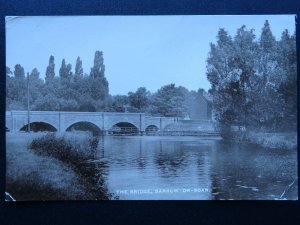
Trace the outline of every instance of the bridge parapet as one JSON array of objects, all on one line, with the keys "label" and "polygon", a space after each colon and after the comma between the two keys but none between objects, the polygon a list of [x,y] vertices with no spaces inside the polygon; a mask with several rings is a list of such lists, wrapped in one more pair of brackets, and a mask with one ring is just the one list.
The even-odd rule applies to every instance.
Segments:
[{"label": "bridge parapet", "polygon": [[24,126],[28,125],[28,120],[31,123],[45,123],[54,127],[57,131],[62,132],[66,130],[75,124],[85,122],[94,124],[102,131],[109,131],[115,125],[119,124],[124,125],[124,123],[129,123],[135,126],[138,131],[143,132],[150,126],[155,126],[155,129],[162,131],[170,126],[187,128],[189,129],[193,128],[199,130],[213,130],[213,125],[212,121],[181,120],[176,117],[157,117],[147,116],[143,113],[126,113],[104,112],[69,112],[47,111],[30,111],[28,119],[28,111],[6,111],[6,127],[12,131],[20,131]]},{"label": "bridge parapet", "polygon": [[65,131],[71,126],[76,123],[83,122],[87,122],[92,123],[98,127],[101,130],[105,131],[111,129],[115,125],[119,123],[130,123],[134,125],[139,131],[145,131],[145,115],[142,113],[126,113],[104,112],[69,112],[47,111],[30,111],[29,116],[28,115],[28,111],[6,111],[6,126],[9,130],[14,131],[20,131],[20,129],[28,124],[28,120],[31,123],[40,123],[40,122],[49,124],[54,127],[58,131]]}]

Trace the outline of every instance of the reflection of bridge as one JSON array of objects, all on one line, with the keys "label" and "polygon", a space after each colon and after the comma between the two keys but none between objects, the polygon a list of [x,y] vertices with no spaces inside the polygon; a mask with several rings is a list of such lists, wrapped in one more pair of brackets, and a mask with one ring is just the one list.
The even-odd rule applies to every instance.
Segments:
[{"label": "reflection of bridge", "polygon": [[31,130],[46,130],[62,132],[73,130],[78,130],[83,127],[100,132],[105,134],[110,133],[115,133],[119,134],[126,133],[130,133],[141,134],[145,132],[148,133],[154,133],[158,131],[162,131],[168,129],[168,127],[173,126],[179,122],[178,118],[172,117],[157,117],[147,116],[143,113],[126,113],[104,112],[68,112],[46,111],[30,111],[29,116],[27,111],[6,111],[6,128],[12,132],[28,130],[28,121],[30,121],[30,126]]}]

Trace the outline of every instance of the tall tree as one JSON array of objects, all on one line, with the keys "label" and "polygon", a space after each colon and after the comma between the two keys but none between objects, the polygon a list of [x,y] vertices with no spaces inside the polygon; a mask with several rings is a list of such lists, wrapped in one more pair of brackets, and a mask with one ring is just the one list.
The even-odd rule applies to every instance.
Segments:
[{"label": "tall tree", "polygon": [[108,82],[105,76],[104,71],[105,73],[105,68],[103,56],[103,52],[97,51],[95,53],[94,61],[94,65],[91,69],[90,77],[91,81],[89,90],[92,98],[96,101],[96,109],[99,111],[103,110],[107,107],[107,103],[109,91]]},{"label": "tall tree", "polygon": [[94,65],[91,69],[91,71],[90,76],[94,79],[99,77],[100,78],[104,78],[105,70],[105,68],[103,56],[103,52],[101,51],[97,51],[95,52],[94,61]]},{"label": "tall tree", "polygon": [[234,123],[237,119],[238,113],[235,106],[239,104],[240,94],[241,94],[239,82],[239,72],[240,71],[236,70],[234,62],[235,62],[234,46],[233,41],[230,35],[229,35],[223,28],[219,30],[217,37],[217,44],[210,44],[211,49],[207,61],[207,78],[210,82],[212,86],[210,92],[213,96],[213,101],[215,116],[222,126],[222,131],[226,134],[230,128],[230,124]]},{"label": "tall tree", "polygon": [[46,83],[50,82],[54,79],[55,75],[55,69],[54,56],[51,55],[49,59],[49,65],[47,67],[45,79]]},{"label": "tall tree", "polygon": [[68,71],[66,63],[65,64],[65,59],[63,59],[61,65],[59,72],[59,74],[61,79],[67,79],[68,75]]},{"label": "tall tree", "polygon": [[36,105],[36,101],[42,97],[42,94],[41,89],[42,91],[44,87],[44,83],[42,79],[40,79],[39,74],[40,76],[39,70],[38,72],[37,68],[34,68],[30,74],[29,77],[29,84],[28,82],[29,88],[29,93],[30,109],[35,110],[39,110]]},{"label": "tall tree", "polygon": [[255,41],[254,29],[248,30],[247,31],[246,26],[242,26],[242,27],[238,29],[233,43],[234,47],[234,57],[232,63],[236,76],[234,80],[236,83],[234,91],[232,94],[233,100],[235,103],[233,106],[236,113],[236,117],[235,122],[238,124],[248,126],[252,124],[252,116],[256,114],[252,109],[255,103],[255,99],[257,95],[261,89],[259,76],[257,77],[256,69],[258,53],[258,45]]},{"label": "tall tree", "polygon": [[77,80],[83,77],[83,74],[82,61],[78,55],[76,62],[75,70],[75,74],[74,75],[76,80]]},{"label": "tall tree", "polygon": [[265,121],[265,126],[269,129],[278,129],[278,121],[282,119],[282,114],[284,103],[282,98],[278,95],[278,90],[282,77],[280,66],[278,62],[278,44],[271,30],[269,22],[266,20],[264,25],[262,29],[261,35],[259,41],[260,52],[258,58],[258,75],[261,79],[260,84],[261,84],[260,93],[257,97],[256,102],[256,115]]},{"label": "tall tree", "polygon": [[73,76],[73,74],[71,70],[72,70],[72,66],[73,65],[69,64],[67,66],[67,76],[68,80],[72,80]]},{"label": "tall tree", "polygon": [[274,48],[276,44],[276,40],[273,34],[272,33],[269,22],[270,21],[266,20],[262,29],[262,30],[260,38],[260,46],[265,53],[271,53],[271,52]]}]

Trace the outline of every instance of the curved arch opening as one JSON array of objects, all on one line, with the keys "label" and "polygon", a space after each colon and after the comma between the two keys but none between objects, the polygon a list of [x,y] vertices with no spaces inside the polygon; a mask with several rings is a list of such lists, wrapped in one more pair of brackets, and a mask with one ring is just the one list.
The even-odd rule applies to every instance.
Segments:
[{"label": "curved arch opening", "polygon": [[20,131],[29,131],[30,128],[30,131],[37,132],[47,131],[50,132],[56,132],[57,130],[54,126],[48,123],[42,122],[33,122],[31,123],[26,125],[21,128]]},{"label": "curved arch opening", "polygon": [[122,122],[118,123],[113,126],[112,127],[109,132],[114,135],[137,135],[139,132],[138,128],[134,125],[130,123],[126,122]]},{"label": "curved arch opening", "polygon": [[66,131],[70,132],[77,131],[87,131],[92,132],[93,136],[98,136],[102,134],[102,132],[100,128],[96,125],[90,122],[82,121],[81,122],[77,122],[73,124],[66,129]]},{"label": "curved arch opening", "polygon": [[157,134],[157,133],[159,129],[157,126],[153,125],[150,125],[146,127],[145,131],[146,135],[153,135]]}]

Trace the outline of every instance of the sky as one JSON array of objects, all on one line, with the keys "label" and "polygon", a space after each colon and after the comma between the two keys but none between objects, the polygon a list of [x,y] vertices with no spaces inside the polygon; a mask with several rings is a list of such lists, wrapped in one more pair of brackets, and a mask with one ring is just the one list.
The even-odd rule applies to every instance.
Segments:
[{"label": "sky", "polygon": [[164,85],[174,83],[178,86],[183,86],[190,90],[197,90],[201,88],[208,90],[210,85],[206,78],[206,60],[210,50],[209,43],[216,43],[216,38],[219,28],[225,28],[231,36],[235,35],[237,29],[244,25],[249,29],[254,29],[256,37],[259,38],[265,20],[269,20],[273,35],[279,40],[283,30],[288,29],[291,35],[295,30],[295,15],[223,16],[217,16],[50,16],[6,17],[6,64],[13,72],[15,64],[20,64],[24,67],[26,74],[36,67],[40,72],[40,77],[44,78],[50,55],[55,57],[55,73],[58,77],[62,59],[71,64],[74,73],[76,59],[80,55],[84,72],[89,74],[93,63],[95,51],[99,50],[103,52],[105,68],[105,75],[109,83],[109,91],[111,95],[126,94],[131,91],[135,91],[140,87],[145,87],[153,93]]}]

